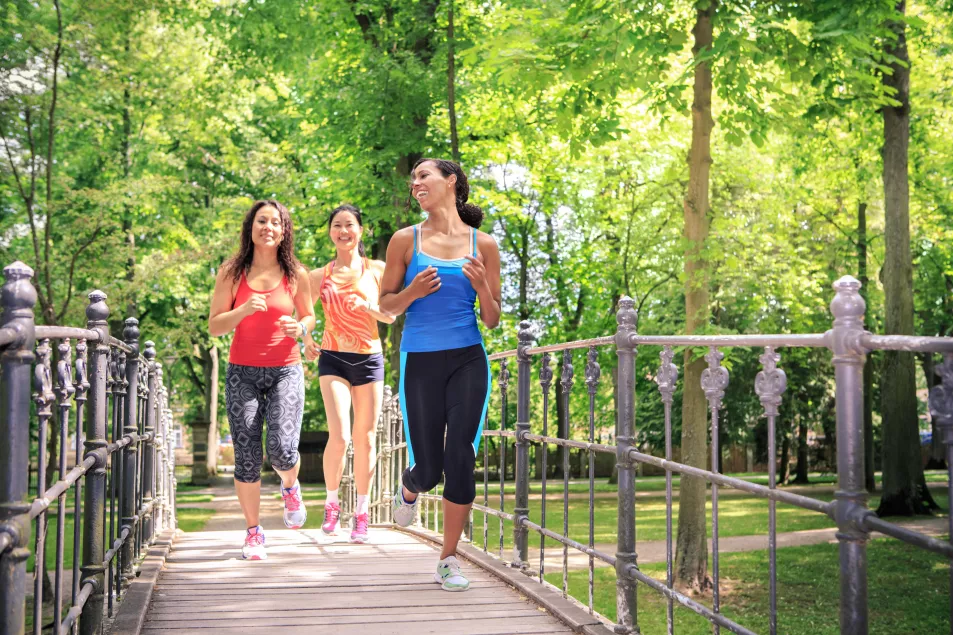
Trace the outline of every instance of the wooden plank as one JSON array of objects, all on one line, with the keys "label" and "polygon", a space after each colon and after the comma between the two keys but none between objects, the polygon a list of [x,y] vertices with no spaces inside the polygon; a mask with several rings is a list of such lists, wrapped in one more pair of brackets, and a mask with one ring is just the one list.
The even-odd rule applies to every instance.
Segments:
[{"label": "wooden plank", "polygon": [[396,635],[400,633],[479,635],[572,633],[571,629],[493,575],[473,566],[464,567],[472,586],[466,593],[446,593],[432,579],[438,551],[413,536],[375,529],[376,544],[325,543],[308,532],[269,531],[268,560],[252,562],[240,560],[240,546],[235,544],[235,532],[208,532],[187,535],[179,541],[155,587],[143,634],[246,635],[254,629],[281,629],[282,635],[313,634],[316,628],[331,626],[336,635]]},{"label": "wooden plank", "polygon": [[[422,635],[509,635],[567,633],[573,632],[557,623],[552,618],[542,619],[536,617],[462,620],[436,620],[431,616],[426,616],[426,621],[374,625],[373,635],[406,635],[410,633]],[[206,627],[192,627],[156,628],[151,624],[147,624],[142,633],[161,635],[176,633],[182,635],[248,635],[248,626],[230,625],[224,628],[218,625]],[[269,627],[281,629],[282,635],[311,635],[322,625],[312,624],[298,625],[294,624],[272,623]],[[368,629],[364,625],[356,624],[333,625],[334,635],[368,635]]]},{"label": "wooden plank", "polygon": [[[236,612],[228,618],[232,622],[239,622],[244,626],[303,625],[315,625],[325,623],[348,624],[414,623],[433,620],[436,612],[414,613],[392,609],[385,612],[367,610],[363,611],[335,612],[316,612],[297,609],[293,611],[245,612]],[[547,614],[541,614],[535,607],[521,606],[517,607],[479,611],[454,609],[439,611],[439,620],[473,620],[519,618],[546,618]],[[166,614],[157,619],[150,615],[149,622],[198,628],[221,625],[222,620],[215,617],[200,618],[195,616],[186,617]]]}]

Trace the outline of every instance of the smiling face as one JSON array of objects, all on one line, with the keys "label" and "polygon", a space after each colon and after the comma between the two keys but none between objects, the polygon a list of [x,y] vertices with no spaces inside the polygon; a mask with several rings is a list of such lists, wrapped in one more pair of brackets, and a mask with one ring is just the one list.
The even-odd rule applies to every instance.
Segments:
[{"label": "smiling face", "polygon": [[258,247],[276,248],[281,244],[283,236],[282,220],[279,210],[272,206],[267,205],[260,208],[256,214],[252,226],[251,238],[254,245]]},{"label": "smiling face", "polygon": [[455,205],[455,192],[456,176],[452,174],[446,178],[432,161],[425,161],[416,167],[412,174],[412,184],[411,189],[413,198],[418,201],[421,208],[426,211],[436,208],[441,205]]},{"label": "smiling face", "polygon": [[329,228],[329,234],[336,248],[346,250],[350,250],[356,248],[359,244],[363,233],[363,229],[354,213],[347,211],[341,211],[334,215]]}]

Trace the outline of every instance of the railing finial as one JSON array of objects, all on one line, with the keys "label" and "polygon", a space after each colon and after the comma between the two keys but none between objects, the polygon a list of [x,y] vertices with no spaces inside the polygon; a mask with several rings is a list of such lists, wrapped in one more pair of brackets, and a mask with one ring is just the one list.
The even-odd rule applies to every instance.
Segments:
[{"label": "railing finial", "polygon": [[105,302],[107,298],[106,294],[100,290],[94,290],[88,294],[89,303],[86,310],[87,321],[89,328],[100,326],[105,327],[110,313],[109,309]]}]

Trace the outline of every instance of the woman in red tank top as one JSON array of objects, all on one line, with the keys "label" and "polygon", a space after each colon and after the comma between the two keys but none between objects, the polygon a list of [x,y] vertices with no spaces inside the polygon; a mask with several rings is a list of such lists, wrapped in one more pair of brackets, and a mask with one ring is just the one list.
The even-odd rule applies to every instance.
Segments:
[{"label": "woman in red tank top", "polygon": [[281,479],[285,526],[296,529],[304,525],[306,514],[297,479],[300,463],[298,451],[304,404],[304,380],[298,340],[315,327],[308,272],[294,256],[293,229],[288,210],[277,201],[265,200],[255,202],[243,221],[239,252],[223,264],[217,276],[210,310],[209,331],[212,336],[222,336],[234,330],[226,376],[226,408],[235,451],[235,485],[247,528],[242,554],[244,559],[261,560],[266,558],[264,534],[259,524],[260,484],[263,455],[261,440],[263,423],[267,421],[267,449],[270,461]]}]

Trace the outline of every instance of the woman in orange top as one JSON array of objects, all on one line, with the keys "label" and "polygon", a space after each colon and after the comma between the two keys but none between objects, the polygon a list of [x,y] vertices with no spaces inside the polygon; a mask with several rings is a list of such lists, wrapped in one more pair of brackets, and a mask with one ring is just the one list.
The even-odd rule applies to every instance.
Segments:
[{"label": "woman in orange top", "polygon": [[239,252],[222,265],[217,276],[210,309],[209,331],[212,336],[222,336],[234,330],[226,376],[226,408],[235,451],[235,487],[247,526],[242,554],[245,559],[266,560],[264,533],[259,523],[261,469],[263,457],[261,441],[263,422],[267,420],[267,450],[272,465],[281,479],[281,493],[284,503],[284,524],[294,530],[304,525],[306,513],[297,479],[300,463],[298,451],[304,404],[304,382],[298,339],[315,327],[308,272],[294,256],[293,227],[288,210],[274,199],[254,202],[243,222]]},{"label": "woman in orange top", "polygon": [[353,205],[341,205],[332,211],[328,223],[330,236],[336,248],[336,259],[323,268],[310,272],[310,285],[320,300],[325,314],[325,327],[320,347],[307,335],[305,340],[306,356],[310,361],[318,357],[319,381],[327,415],[329,438],[323,461],[327,493],[323,531],[331,536],[336,533],[340,511],[338,490],[345,465],[345,453],[350,425],[349,417],[352,404],[354,412],[353,436],[354,468],[357,491],[357,506],[350,538],[352,542],[367,542],[368,494],[375,461],[375,425],[381,412],[383,393],[384,363],[377,322],[392,323],[395,318],[381,313],[379,305],[380,284],[385,263],[366,258],[362,240],[363,228],[361,211]]}]

